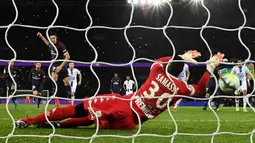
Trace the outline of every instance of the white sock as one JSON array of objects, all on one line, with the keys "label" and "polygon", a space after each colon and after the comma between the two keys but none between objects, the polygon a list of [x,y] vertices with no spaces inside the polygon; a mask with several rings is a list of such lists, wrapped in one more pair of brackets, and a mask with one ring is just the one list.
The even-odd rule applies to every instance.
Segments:
[{"label": "white sock", "polygon": [[182,98],[178,100],[175,104],[174,108],[177,108],[181,102],[182,100]]},{"label": "white sock", "polygon": [[247,101],[247,97],[243,97],[243,110],[246,110]]},{"label": "white sock", "polygon": [[74,102],[75,96],[73,96],[71,98],[72,100],[71,101],[73,106]]},{"label": "white sock", "polygon": [[239,99],[235,99],[236,104],[236,108],[239,108]]}]

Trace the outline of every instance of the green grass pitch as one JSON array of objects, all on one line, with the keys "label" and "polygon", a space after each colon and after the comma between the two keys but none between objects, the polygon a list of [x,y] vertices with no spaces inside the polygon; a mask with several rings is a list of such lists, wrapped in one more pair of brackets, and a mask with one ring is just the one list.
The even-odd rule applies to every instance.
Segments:
[{"label": "green grass pitch", "polygon": [[[180,107],[177,112],[173,114],[178,126],[178,133],[194,133],[209,134],[215,132],[217,128],[217,123],[215,115],[209,110],[203,111],[201,107]],[[249,112],[245,113],[241,110],[237,113],[233,107],[222,107],[217,113],[221,121],[220,124],[220,132],[236,132],[247,133],[253,131],[255,128],[255,115],[250,108],[248,108]],[[149,134],[170,135],[174,133],[175,127],[167,111],[166,111],[157,118],[144,123],[139,134]],[[15,112],[12,105],[8,105],[10,110],[15,119],[21,119],[27,112],[30,117],[42,112],[45,106],[43,104],[39,110],[33,105],[23,105],[25,104],[19,106]],[[90,137],[95,133],[95,129],[92,127],[80,127],[82,128],[64,129],[56,129],[56,134],[73,136]],[[220,135],[216,135],[214,139],[214,143],[250,143],[250,135],[236,135],[222,134]],[[0,137],[7,136],[12,131],[12,123],[5,109],[5,105],[0,105]],[[211,136],[200,136],[178,135],[174,139],[174,143],[209,143],[211,139]],[[15,129],[14,135],[22,135],[26,134],[33,135],[50,135],[53,131],[51,128],[47,129],[40,129],[32,126],[24,129]],[[30,137],[10,137],[7,143],[47,143],[49,138]],[[134,141],[136,143],[169,143],[172,139],[168,137],[137,136]],[[133,139],[129,138],[99,137],[101,138],[94,138],[93,143],[131,143]],[[137,132],[137,130],[128,131],[114,130],[99,130],[98,135],[114,135],[131,136]],[[69,138],[57,137],[53,136],[50,143],[89,143],[90,140],[75,139]],[[7,140],[0,138],[0,143],[3,143]],[[255,142],[255,137],[253,137],[253,141]],[[53,109],[53,106],[49,107]]]}]

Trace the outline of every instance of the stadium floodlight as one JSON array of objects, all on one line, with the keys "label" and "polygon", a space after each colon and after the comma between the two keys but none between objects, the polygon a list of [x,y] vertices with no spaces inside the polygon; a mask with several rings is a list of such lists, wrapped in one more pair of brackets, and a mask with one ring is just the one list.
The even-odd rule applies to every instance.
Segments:
[{"label": "stadium floodlight", "polygon": [[155,0],[147,0],[148,5],[149,4],[153,4],[153,1]]},{"label": "stadium floodlight", "polygon": [[138,4],[139,2],[139,0],[133,0],[133,2],[134,4]]},{"label": "stadium floodlight", "polygon": [[146,3],[146,0],[140,0],[140,4],[142,4],[142,5]]},{"label": "stadium floodlight", "polygon": [[127,3],[132,3],[132,0],[127,0]]},{"label": "stadium floodlight", "polygon": [[154,0],[153,4],[157,6],[160,5],[161,1],[162,0]]},{"label": "stadium floodlight", "polygon": [[203,0],[192,0],[192,3],[199,3]]}]

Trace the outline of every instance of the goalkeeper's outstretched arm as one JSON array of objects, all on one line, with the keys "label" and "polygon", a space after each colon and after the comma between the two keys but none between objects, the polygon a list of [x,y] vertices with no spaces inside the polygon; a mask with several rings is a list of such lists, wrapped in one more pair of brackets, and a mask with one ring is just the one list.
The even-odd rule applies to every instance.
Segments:
[{"label": "goalkeeper's outstretched arm", "polygon": [[[189,51],[181,55],[179,55],[175,56],[173,60],[183,60],[179,62],[171,62],[168,67],[167,71],[172,75],[176,77],[178,77],[179,73],[181,73],[183,69],[184,65],[184,62],[195,63],[196,63],[196,60],[193,59],[201,56],[201,53],[196,50],[189,50]],[[168,57],[164,57],[157,59],[156,63],[153,64],[159,64],[160,66],[165,68],[167,65],[167,63],[174,57],[169,56]],[[163,63],[158,63],[160,62],[165,62]]]},{"label": "goalkeeper's outstretched arm", "polygon": [[[184,64],[183,62],[171,62],[168,67],[167,71],[172,75],[174,76],[178,76],[178,74],[182,71]],[[167,65],[170,60],[171,60],[172,56],[168,56],[166,57],[162,57],[156,60],[156,64],[155,62],[154,65],[157,64],[158,64],[162,67],[166,68]],[[177,56],[173,58],[175,59],[173,60],[182,60],[181,57]]]},{"label": "goalkeeper's outstretched arm", "polygon": [[194,84],[188,85],[188,87],[191,92],[190,94],[191,96],[196,95],[200,95],[204,93],[206,89],[206,87],[210,78],[210,74],[207,70],[203,75],[200,80],[197,84]]},{"label": "goalkeeper's outstretched arm", "polygon": [[199,84],[193,84],[188,86],[189,90],[190,88],[191,94],[190,93],[191,97],[193,95],[200,95],[204,93],[207,85],[210,78],[210,74],[213,74],[216,67],[219,66],[220,62],[224,62],[228,60],[227,59],[223,59],[225,55],[221,53],[218,52],[217,54],[212,57],[209,61],[209,62],[206,67],[206,71],[203,75],[199,82],[197,83]]}]

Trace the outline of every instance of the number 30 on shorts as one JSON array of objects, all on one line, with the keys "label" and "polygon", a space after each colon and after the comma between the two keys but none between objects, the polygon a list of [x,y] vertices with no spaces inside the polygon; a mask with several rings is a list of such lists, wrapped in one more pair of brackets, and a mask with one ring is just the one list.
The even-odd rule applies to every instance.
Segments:
[{"label": "number 30 on shorts", "polygon": [[[168,102],[170,102],[172,99],[171,94],[167,93],[162,93],[164,94],[161,94],[159,98],[157,100],[156,104],[157,108],[161,109],[166,107]],[[153,81],[150,83],[154,86],[149,88],[150,93],[149,95],[147,91],[145,91],[143,93],[144,95],[149,98],[153,98],[155,97],[155,93],[159,90],[159,85],[154,81]],[[162,103],[163,100],[167,98],[169,98],[166,102]]]}]

